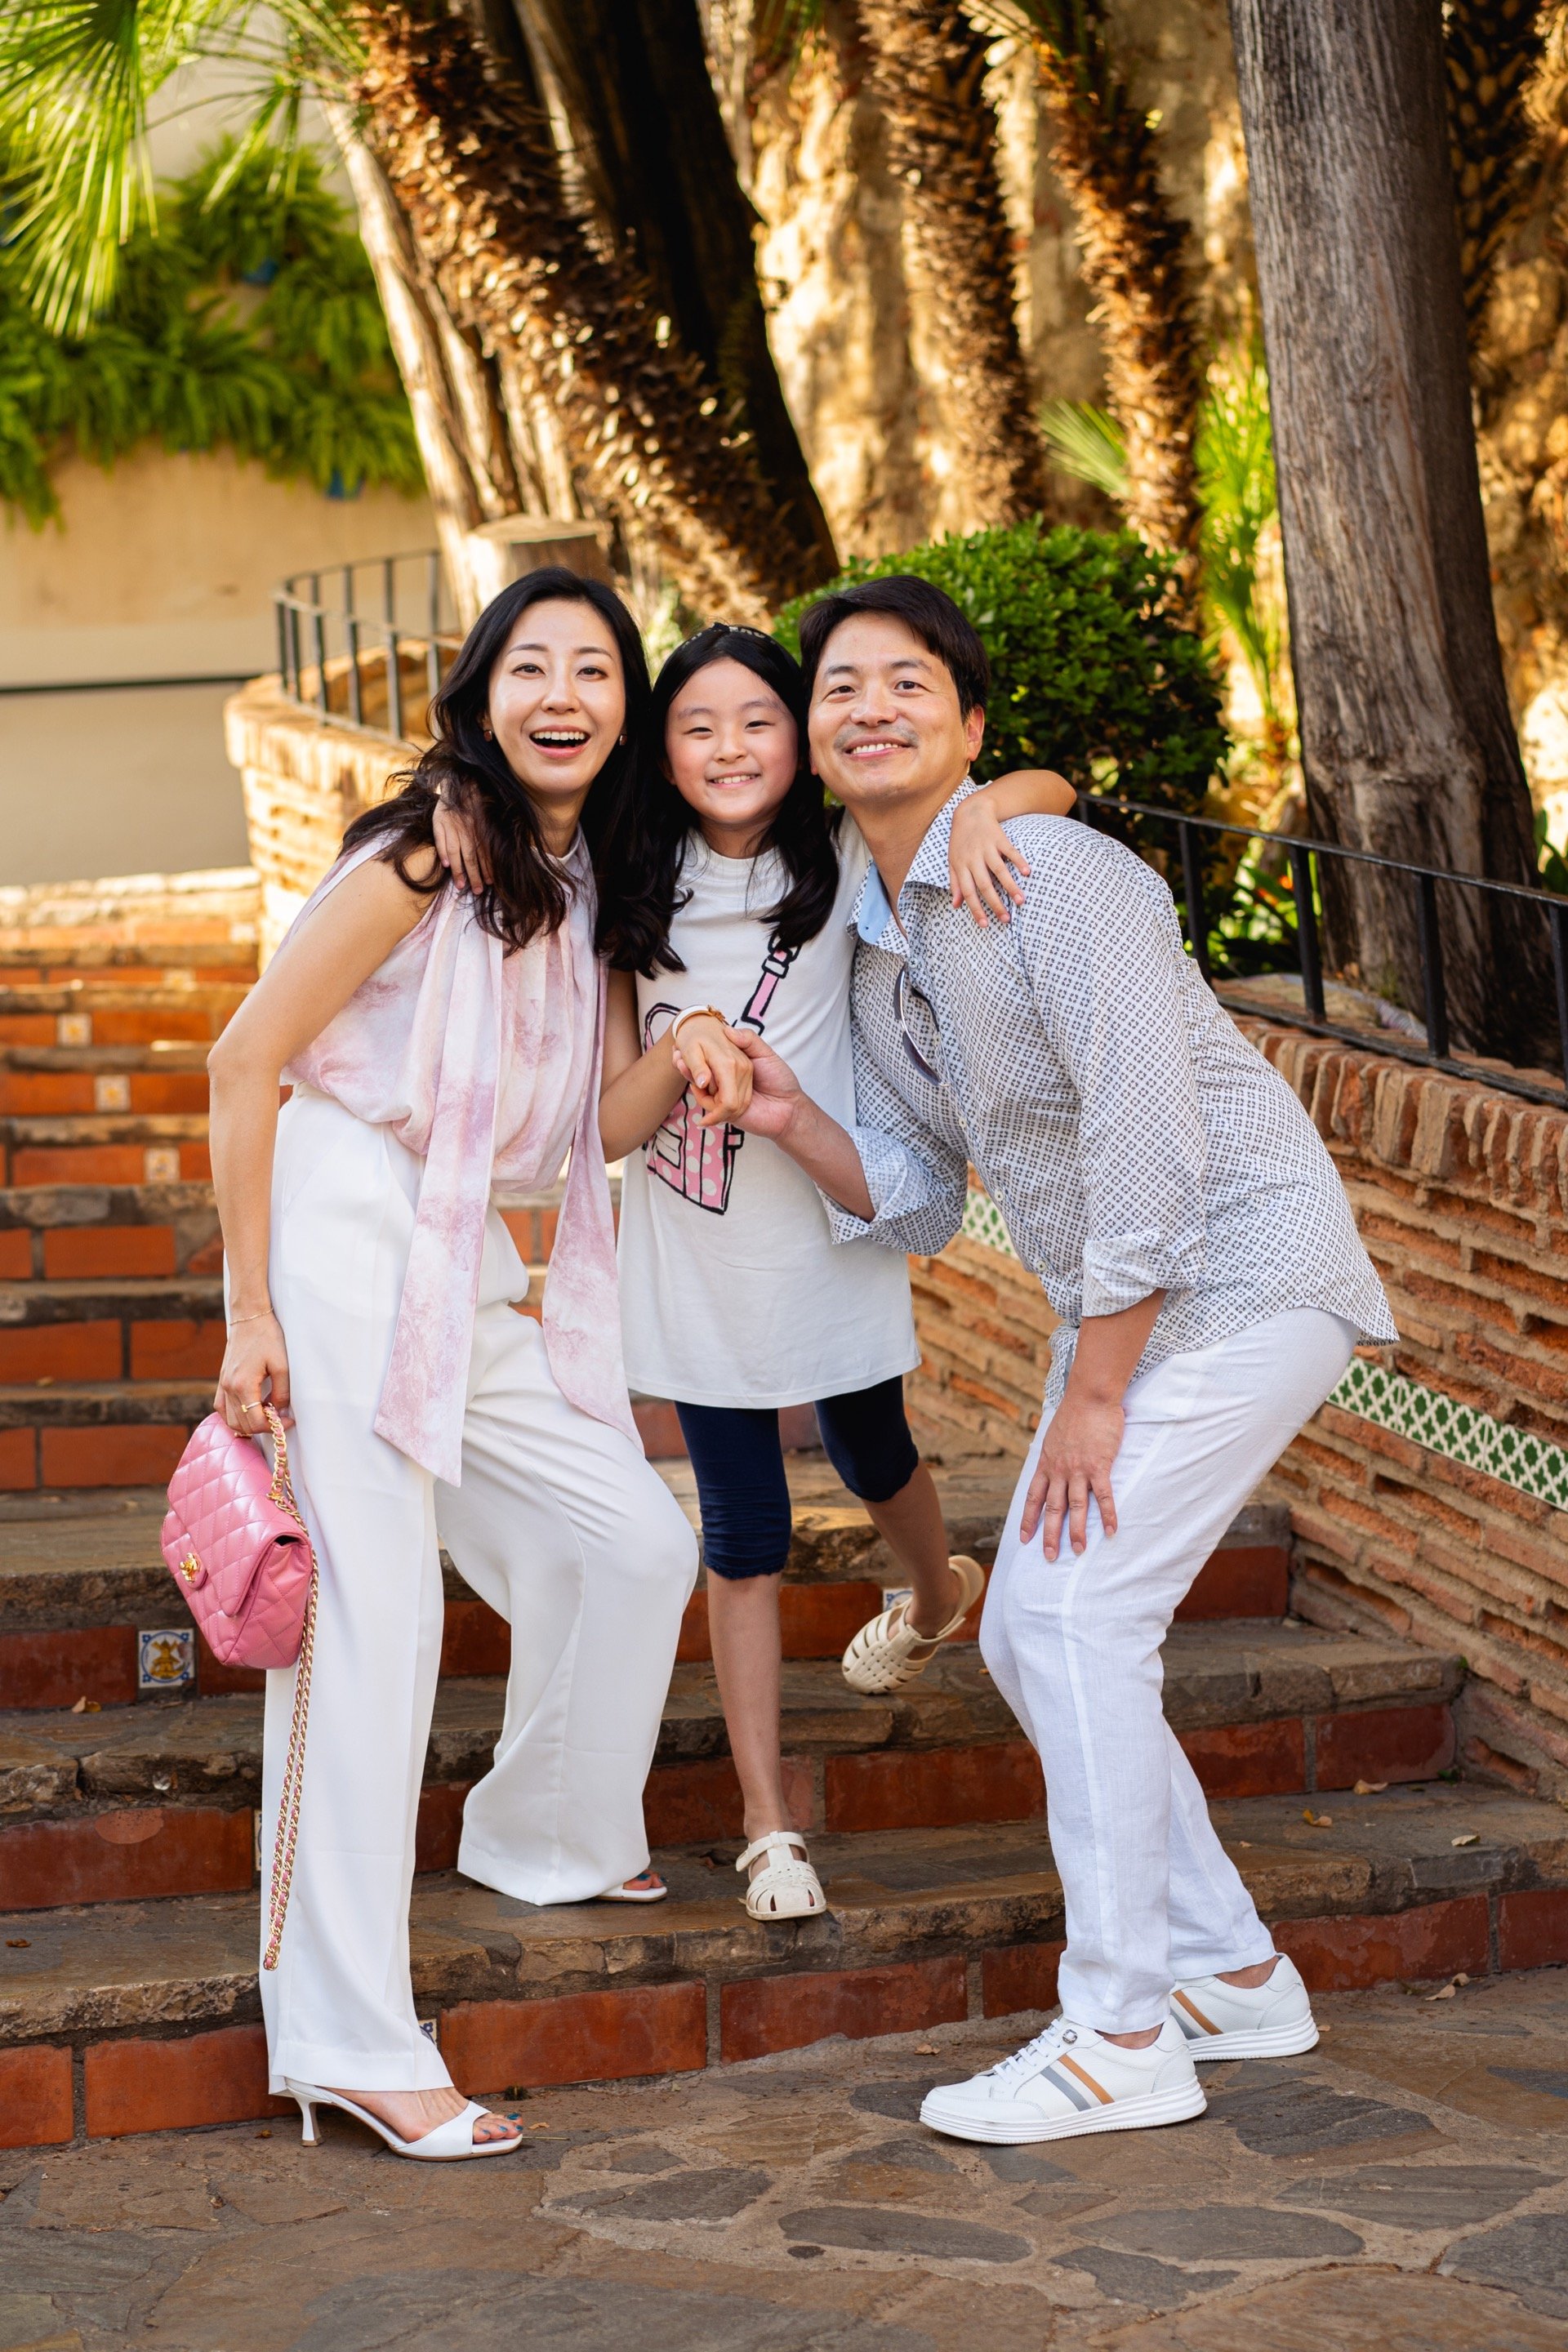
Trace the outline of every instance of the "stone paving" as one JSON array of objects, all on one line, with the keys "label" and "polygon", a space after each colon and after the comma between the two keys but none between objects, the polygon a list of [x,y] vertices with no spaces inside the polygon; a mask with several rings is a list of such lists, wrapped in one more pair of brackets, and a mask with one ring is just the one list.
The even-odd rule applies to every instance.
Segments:
[{"label": "stone paving", "polygon": [[1489,1980],[1434,2000],[1430,1986],[1323,1999],[1324,2042],[1304,2060],[1208,2069],[1209,2114],[1184,2126],[1022,2149],[975,2149],[924,2133],[915,2118],[924,2088],[992,2062],[1043,2019],[970,2023],[869,2042],[835,2042],[679,2080],[528,2094],[515,2107],[529,2134],[521,2156],[448,2169],[401,2164],[341,2116],[312,2152],[283,2121],[0,2158],[0,2352],[95,2352],[149,2345],[177,2352],[482,2352],[525,2344],[537,2352],[1488,2352],[1568,2347],[1568,1969]]}]

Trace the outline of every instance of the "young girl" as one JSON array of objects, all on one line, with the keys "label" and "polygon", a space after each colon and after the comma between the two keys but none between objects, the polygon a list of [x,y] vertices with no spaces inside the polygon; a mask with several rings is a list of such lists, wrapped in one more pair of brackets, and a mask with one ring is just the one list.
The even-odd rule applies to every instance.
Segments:
[{"label": "young girl", "polygon": [[[793,1532],[778,1408],[812,1402],[827,1456],[889,1546],[913,1598],[873,1620],[852,1642],[843,1668],[853,1688],[885,1693],[917,1675],[980,1597],[984,1575],[973,1561],[950,1559],[935,1485],[920,1461],[904,1415],[902,1377],[920,1361],[904,1260],[872,1244],[834,1247],[817,1191],[776,1147],[725,1123],[710,1088],[685,1090],[679,1049],[704,1012],[763,1035],[848,1124],[854,1119],[848,989],[856,937],[852,918],[869,861],[858,830],[825,802],[805,761],[805,716],[798,666],[761,633],[717,625],[677,649],[657,681],[631,789],[601,853],[602,937],[612,963],[599,1129],[607,1158],[625,1158],[619,1248],[624,1346],[632,1389],[675,1402],[699,1488],[713,1660],[744,1807],[748,1911],[767,1919],[821,1912],[825,1895],[784,1794],[780,1749],[780,1586]],[[1072,790],[1058,777],[1013,777],[965,803],[953,824],[953,889],[982,922],[1017,895],[999,817],[1071,807]]]}]

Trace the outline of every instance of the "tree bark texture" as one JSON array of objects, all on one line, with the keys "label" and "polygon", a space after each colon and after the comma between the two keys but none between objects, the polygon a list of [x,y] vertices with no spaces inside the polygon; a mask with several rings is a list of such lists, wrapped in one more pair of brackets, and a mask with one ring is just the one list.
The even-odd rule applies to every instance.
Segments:
[{"label": "tree bark texture", "polygon": [[631,535],[651,541],[687,603],[697,609],[754,622],[821,576],[817,551],[793,537],[761,478],[749,442],[725,429],[718,396],[639,273],[620,262],[566,201],[548,122],[505,81],[487,74],[484,56],[465,22],[381,1],[358,12],[368,58],[360,89],[369,142],[443,305],[462,331],[477,336],[507,383],[509,406],[538,400],[558,417],[585,499]]},{"label": "tree bark texture", "polygon": [[[1438,0],[1231,0],[1274,419],[1292,649],[1309,804],[1314,828],[1328,838],[1391,857],[1526,885],[1534,879],[1531,804],[1508,709],[1493,617],[1474,441]],[[1546,925],[1532,908],[1441,886],[1437,891],[1453,1032],[1459,1045],[1526,1062],[1551,1053]],[[1331,955],[1421,1013],[1415,886],[1405,877],[1337,864],[1324,883]]]},{"label": "tree bark texture", "polygon": [[1084,281],[1095,298],[1105,350],[1108,404],[1125,433],[1128,460],[1127,518],[1152,545],[1176,554],[1185,593],[1195,593],[1200,521],[1194,458],[1202,383],[1197,360],[1185,256],[1187,231],[1167,203],[1160,182],[1155,131],[1147,114],[1134,103],[1110,47],[1101,0],[1023,0],[1055,134],[1050,160],[1073,199]]},{"label": "tree bark texture", "polygon": [[837,571],[837,555],[773,363],[757,275],[754,237],[757,216],[741,188],[721,111],[710,79],[697,0],[517,0],[524,20],[545,47],[573,128],[577,152],[605,233],[623,265],[640,270],[679,338],[720,394],[719,416],[731,435],[747,435],[758,473],[777,503],[776,529],[815,560],[814,584]]},{"label": "tree bark texture", "polygon": [[1007,524],[1046,510],[1050,503],[1036,397],[1016,327],[1016,261],[995,163],[996,121],[983,89],[989,40],[951,0],[858,0],[871,85],[889,126],[890,167],[902,184],[907,251],[925,300],[930,333],[943,367],[943,415],[957,451],[974,527]]}]

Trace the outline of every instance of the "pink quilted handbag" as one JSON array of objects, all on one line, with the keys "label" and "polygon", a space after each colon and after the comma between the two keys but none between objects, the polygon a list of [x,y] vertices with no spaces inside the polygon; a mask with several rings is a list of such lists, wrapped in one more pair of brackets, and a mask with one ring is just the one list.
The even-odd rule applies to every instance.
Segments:
[{"label": "pink quilted handbag", "polygon": [[314,1550],[292,1492],[283,1424],[269,1403],[265,1409],[275,1451],[271,1470],[258,1443],[234,1433],[217,1412],[208,1415],[194,1432],[172,1479],[160,1539],[165,1561],[213,1654],[220,1662],[263,1669],[300,1664],[272,1868],[265,1969],[275,1969],[289,1896],[298,1828],[318,1588]]}]

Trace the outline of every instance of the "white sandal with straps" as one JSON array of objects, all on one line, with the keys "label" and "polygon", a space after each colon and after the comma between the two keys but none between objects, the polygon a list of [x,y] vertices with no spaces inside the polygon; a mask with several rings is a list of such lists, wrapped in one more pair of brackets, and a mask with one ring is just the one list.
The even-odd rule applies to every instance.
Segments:
[{"label": "white sandal with straps", "polygon": [[286,2078],[286,2090],[300,2104],[303,2123],[303,2145],[319,2145],[315,2110],[321,2106],[337,2107],[374,2131],[395,2154],[423,2162],[456,2162],[514,2152],[522,2145],[522,2135],[480,2142],[474,2139],[475,2125],[489,2119],[489,2112],[470,2100],[458,2115],[411,2141],[404,2139],[392,2126],[344,2094]]},{"label": "white sandal with straps", "polygon": [[953,1556],[949,1562],[960,1582],[962,1595],[954,1613],[934,1636],[925,1637],[917,1633],[908,1620],[908,1602],[900,1602],[878,1614],[857,1633],[844,1654],[841,1670],[849,1687],[865,1696],[881,1696],[898,1689],[921,1675],[943,1641],[955,1634],[984,1591],[984,1573],[976,1561],[965,1556]]},{"label": "white sandal with straps", "polygon": [[826,1911],[824,1890],[809,1857],[805,1837],[798,1831],[778,1831],[765,1834],[748,1845],[734,1866],[743,1874],[759,1856],[767,1855],[766,1865],[749,1880],[743,1899],[750,1916],[763,1920],[814,1916]]}]

